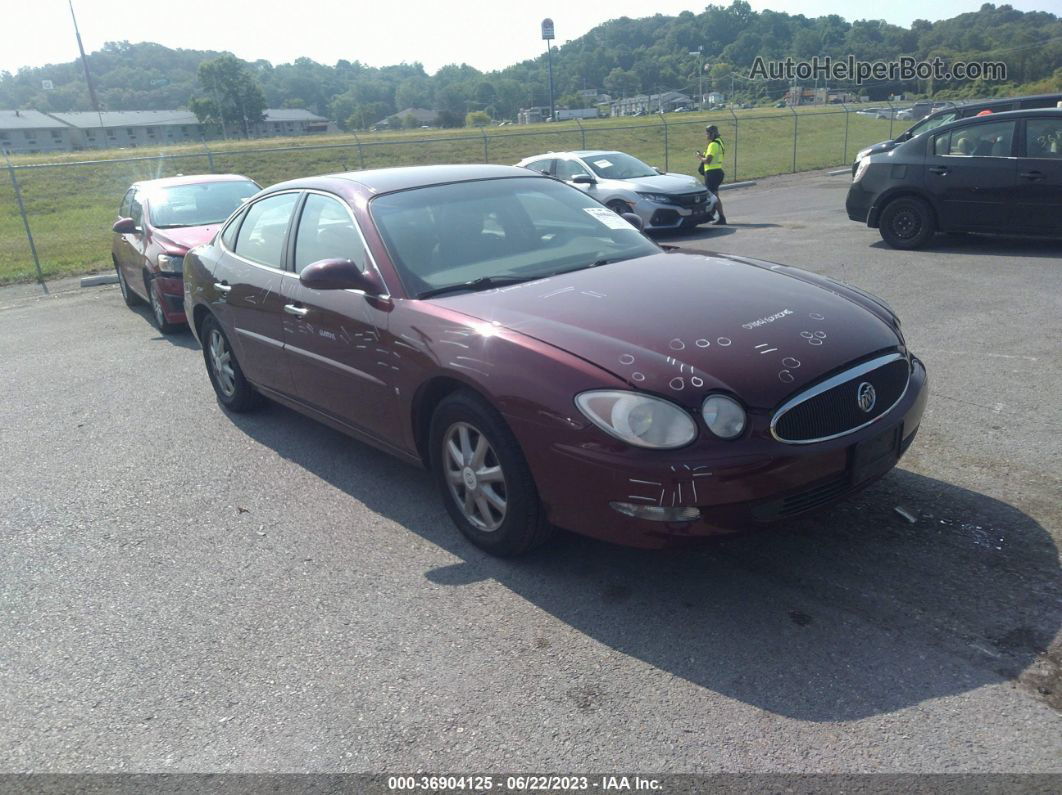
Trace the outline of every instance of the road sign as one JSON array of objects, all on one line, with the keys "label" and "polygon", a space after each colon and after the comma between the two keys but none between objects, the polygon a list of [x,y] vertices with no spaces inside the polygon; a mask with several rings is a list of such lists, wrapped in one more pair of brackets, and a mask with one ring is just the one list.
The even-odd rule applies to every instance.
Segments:
[{"label": "road sign", "polygon": [[547,18],[542,21],[541,25],[542,39],[545,40],[553,40],[555,37],[553,19]]}]

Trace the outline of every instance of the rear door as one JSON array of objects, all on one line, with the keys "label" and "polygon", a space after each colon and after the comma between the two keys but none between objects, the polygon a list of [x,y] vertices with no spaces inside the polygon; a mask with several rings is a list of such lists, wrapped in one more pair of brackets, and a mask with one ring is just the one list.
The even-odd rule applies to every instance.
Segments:
[{"label": "rear door", "polygon": [[1012,227],[1015,212],[1013,202],[1017,178],[1015,151],[1017,140],[1015,120],[993,122],[973,122],[933,136],[928,143],[925,165],[925,184],[938,210],[941,229],[948,230],[985,231],[1006,231]]},{"label": "rear door", "polygon": [[1030,233],[1062,235],[1062,116],[1055,115],[1051,117],[1024,119],[1019,156],[1017,163],[1017,183],[1015,197],[1016,219],[1016,229]]},{"label": "rear door", "polygon": [[[305,287],[294,278],[291,299],[284,304],[283,327],[285,346],[300,401],[383,440],[399,438],[398,402],[394,398],[394,381],[401,367],[401,357],[386,332],[390,301],[383,302],[354,290],[316,290]],[[350,259],[363,270],[374,268],[363,238],[346,203],[331,194],[309,192],[306,196],[295,229],[291,252],[292,270],[296,276],[309,264],[326,259]]]},{"label": "rear door", "polygon": [[221,240],[222,254],[213,275],[215,288],[224,296],[224,310],[218,312],[234,346],[245,374],[253,383],[290,395],[294,393],[292,377],[283,352],[283,308],[295,286],[295,277],[284,269],[287,237],[292,217],[300,196],[298,190],[266,196],[253,203],[245,212],[230,249],[227,231]]}]

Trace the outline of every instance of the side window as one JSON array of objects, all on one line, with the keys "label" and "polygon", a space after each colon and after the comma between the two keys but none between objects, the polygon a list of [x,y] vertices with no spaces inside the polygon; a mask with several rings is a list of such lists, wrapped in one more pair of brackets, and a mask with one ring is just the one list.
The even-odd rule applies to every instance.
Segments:
[{"label": "side window", "polygon": [[347,208],[337,200],[317,194],[308,194],[299,220],[295,248],[294,271],[299,274],[308,264],[326,259],[348,259],[354,261],[362,270],[366,270],[368,257]]},{"label": "side window", "polygon": [[1027,119],[1026,124],[1026,156],[1031,158],[1048,159],[1062,159],[1062,119]]},{"label": "side window", "polygon": [[298,193],[291,192],[265,198],[250,206],[240,227],[234,249],[236,253],[254,262],[276,268],[281,268],[283,256],[283,246],[287,229],[293,210],[298,198]]},{"label": "side window", "polygon": [[130,188],[124,196],[119,209],[119,217],[124,218],[130,217],[132,200],[134,194],[134,190]]},{"label": "side window", "polygon": [[135,223],[137,227],[141,227],[143,222],[143,211],[142,204],[143,194],[139,191],[135,191],[130,200],[129,216]]},{"label": "side window", "polygon": [[240,212],[230,221],[222,232],[221,238],[226,248],[234,251],[235,245],[236,235],[239,229],[241,220],[246,213]]},{"label": "side window", "polygon": [[557,160],[556,175],[557,177],[564,180],[571,180],[574,176],[588,173],[586,169],[579,163],[573,160]]},{"label": "side window", "polygon": [[531,170],[537,171],[544,174],[550,174],[553,161],[552,159],[541,159],[528,164],[525,167]]},{"label": "side window", "polygon": [[1011,149],[1015,128],[1015,121],[1002,121],[1001,122],[978,124],[953,130],[950,134],[939,136],[934,139],[934,154],[939,155],[975,157],[1007,157],[1011,155]]}]

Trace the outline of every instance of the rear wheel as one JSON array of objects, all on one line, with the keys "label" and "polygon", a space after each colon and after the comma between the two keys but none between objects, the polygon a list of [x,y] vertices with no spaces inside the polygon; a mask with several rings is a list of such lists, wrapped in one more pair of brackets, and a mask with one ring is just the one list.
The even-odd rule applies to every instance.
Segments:
[{"label": "rear wheel", "polygon": [[444,505],[461,532],[475,544],[490,553],[501,556],[519,555],[543,543],[552,534],[531,473],[517,441],[499,413],[477,395],[468,391],[459,391],[445,398],[436,409],[432,419],[430,434],[431,464]]},{"label": "rear wheel", "polygon": [[901,197],[890,202],[884,209],[879,220],[879,231],[882,238],[888,245],[894,248],[907,250],[919,248],[933,236],[935,229],[935,223],[931,208],[924,200],[914,197]]},{"label": "rear wheel", "polygon": [[214,316],[206,316],[200,328],[200,338],[203,342],[204,357],[209,376],[219,401],[226,408],[234,412],[243,412],[252,410],[260,406],[264,400],[245,378],[228,340]]}]

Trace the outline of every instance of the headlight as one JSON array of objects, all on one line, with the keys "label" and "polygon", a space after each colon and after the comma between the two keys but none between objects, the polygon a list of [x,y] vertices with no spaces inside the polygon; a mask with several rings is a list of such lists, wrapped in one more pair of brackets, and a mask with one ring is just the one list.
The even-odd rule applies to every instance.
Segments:
[{"label": "headlight", "polygon": [[634,392],[624,391],[598,390],[581,393],[575,397],[575,402],[580,411],[593,423],[607,433],[623,441],[639,447],[661,449],[679,448],[689,443],[697,436],[697,426],[689,414],[669,401]]},{"label": "headlight", "polygon": [[638,195],[650,201],[661,203],[673,203],[673,198],[669,195],[657,193],[638,192]]},{"label": "headlight", "polygon": [[158,258],[158,265],[161,272],[179,274],[183,274],[183,256],[177,256],[160,254]]},{"label": "headlight", "polygon": [[742,406],[732,399],[723,395],[712,395],[704,400],[702,407],[702,415],[710,431],[717,436],[724,439],[734,439],[744,431],[746,423],[746,413]]},{"label": "headlight", "polygon": [[856,154],[855,158],[858,162],[869,155],[872,147],[868,147],[861,150]]},{"label": "headlight", "polygon": [[863,159],[859,160],[857,168],[853,178],[853,183],[859,182],[870,165],[869,157],[864,157]]}]

